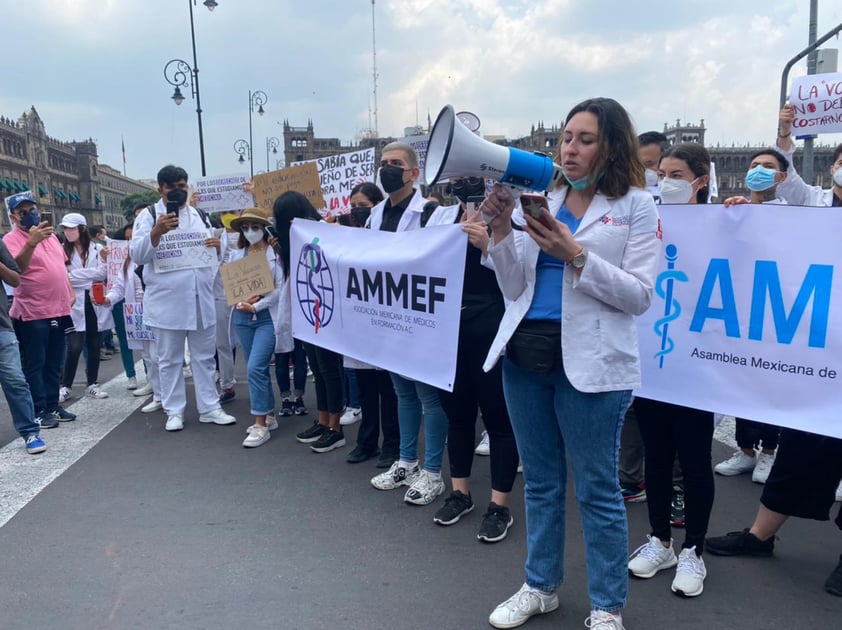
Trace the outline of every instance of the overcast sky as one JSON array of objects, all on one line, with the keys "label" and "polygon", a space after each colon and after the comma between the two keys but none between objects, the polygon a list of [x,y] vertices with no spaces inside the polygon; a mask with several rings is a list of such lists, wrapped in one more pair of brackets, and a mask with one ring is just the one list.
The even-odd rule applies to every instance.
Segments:
[{"label": "overcast sky", "polygon": [[[774,140],[782,66],[808,44],[808,0],[708,1],[704,3],[650,0],[376,0],[379,134],[401,136],[403,129],[436,114],[447,103],[479,114],[482,134],[525,135],[533,123],[559,124],[574,103],[591,96],[612,96],[626,106],[640,131],[663,128],[664,122],[706,120],[708,144],[758,144]],[[165,162],[183,165],[194,178],[200,175],[195,102],[189,99],[177,108],[170,99],[173,88],[164,81],[163,67],[172,57],[191,61],[188,0],[29,0],[3,3],[4,43],[0,114],[16,118],[33,104],[44,120],[49,135],[65,140],[92,137],[98,142],[100,161],[122,169],[120,142],[125,139],[129,176],[150,179]],[[248,90],[262,90],[269,96],[264,117],[254,119],[255,171],[266,169],[266,137],[282,137],[282,120],[301,127],[312,118],[317,136],[340,138],[345,145],[370,126],[372,99],[372,9],[371,0],[221,0],[212,14],[200,2],[194,7],[208,175],[240,172],[232,145],[237,138],[248,138]],[[842,22],[842,1],[819,0],[818,35]],[[806,73],[804,62],[793,69],[792,76]],[[838,134],[820,141],[840,142]]]}]

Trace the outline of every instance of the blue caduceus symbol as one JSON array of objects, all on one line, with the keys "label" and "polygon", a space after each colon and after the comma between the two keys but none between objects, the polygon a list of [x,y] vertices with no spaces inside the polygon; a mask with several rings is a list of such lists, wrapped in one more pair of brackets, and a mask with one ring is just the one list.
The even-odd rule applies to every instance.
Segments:
[{"label": "blue caduceus symbol", "polygon": [[681,315],[681,307],[678,301],[673,297],[674,285],[675,281],[688,282],[687,274],[674,268],[678,255],[678,248],[673,244],[669,244],[665,249],[665,256],[667,263],[667,270],[658,275],[656,282],[655,289],[658,296],[664,300],[664,316],[655,322],[654,331],[661,339],[661,350],[653,357],[659,360],[659,368],[663,368],[665,356],[674,350],[675,344],[668,334],[669,324]]}]

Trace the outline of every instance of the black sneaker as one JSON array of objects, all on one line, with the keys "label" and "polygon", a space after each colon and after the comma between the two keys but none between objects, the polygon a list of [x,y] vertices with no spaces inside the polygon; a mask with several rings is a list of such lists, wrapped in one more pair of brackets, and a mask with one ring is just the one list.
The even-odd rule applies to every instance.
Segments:
[{"label": "black sneaker", "polygon": [[69,411],[60,405],[59,405],[50,413],[60,422],[69,422],[73,421],[77,418],[76,414]]},{"label": "black sneaker", "polygon": [[303,400],[301,397],[297,397],[293,402],[292,405],[295,415],[303,416],[308,414],[308,411],[303,402]]},{"label": "black sneaker", "polygon": [[508,530],[513,525],[513,519],[508,508],[491,502],[486,513],[484,515],[477,538],[483,542],[490,543],[499,542],[505,538]]},{"label": "black sneaker", "polygon": [[35,421],[39,424],[42,429],[51,429],[59,427],[59,422],[58,418],[51,413],[45,410],[36,416]]},{"label": "black sneaker", "polygon": [[361,463],[378,456],[380,453],[379,449],[372,450],[358,445],[346,456],[346,461],[353,464],[357,463]]},{"label": "black sneaker", "polygon": [[840,560],[838,565],[828,578],[825,584],[825,590],[829,593],[838,596],[842,596],[842,555],[840,555]]},{"label": "black sneaker", "polygon": [[292,401],[288,398],[283,398],[281,407],[278,412],[278,416],[285,417],[294,415],[293,405]]},{"label": "black sneaker", "polygon": [[301,443],[307,444],[309,443],[316,442],[321,437],[323,433],[330,429],[326,426],[320,424],[316,421],[307,429],[297,434],[296,439]]},{"label": "black sneaker", "polygon": [[223,391],[219,398],[219,404],[225,404],[235,399],[236,393],[234,388],[228,388],[223,390]]},{"label": "black sneaker", "polygon": [[389,469],[392,465],[398,458],[396,454],[381,451],[381,453],[376,464],[376,468],[381,469]]},{"label": "black sneaker", "polygon": [[767,557],[773,555],[774,545],[774,535],[765,541],[761,541],[747,529],[737,532],[730,532],[724,536],[707,538],[705,542],[705,550],[714,555],[727,556],[747,555],[752,556],[763,556]]},{"label": "black sneaker", "polygon": [[463,515],[470,513],[475,508],[470,493],[466,495],[460,491],[454,490],[445,500],[444,504],[435,514],[433,520],[436,524],[443,526],[448,526],[457,523]]},{"label": "black sneaker", "polygon": [[685,525],[685,498],[683,486],[677,484],[672,487],[672,495],[670,516],[671,526],[678,528],[683,528]]},{"label": "black sneaker", "polygon": [[346,442],[343,433],[332,429],[326,428],[321,435],[310,447],[315,453],[325,453],[336,449],[345,446]]}]

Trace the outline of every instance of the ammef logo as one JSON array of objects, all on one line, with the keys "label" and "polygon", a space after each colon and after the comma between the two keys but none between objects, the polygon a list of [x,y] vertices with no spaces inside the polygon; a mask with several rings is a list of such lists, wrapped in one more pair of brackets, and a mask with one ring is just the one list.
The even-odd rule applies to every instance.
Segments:
[{"label": "ammef logo", "polygon": [[334,285],[331,271],[324,257],[323,251],[319,245],[319,237],[314,237],[311,243],[306,244],[302,247],[297,261],[296,278],[296,284],[298,303],[307,322],[313,327],[316,334],[331,321],[334,311]]}]

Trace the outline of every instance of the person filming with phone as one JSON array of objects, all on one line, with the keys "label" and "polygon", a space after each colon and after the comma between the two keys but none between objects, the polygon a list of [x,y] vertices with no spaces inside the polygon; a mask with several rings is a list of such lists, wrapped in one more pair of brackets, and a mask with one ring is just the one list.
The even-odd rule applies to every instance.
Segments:
[{"label": "person filming with phone", "polygon": [[516,199],[498,184],[479,210],[490,219],[492,234],[488,249],[507,307],[484,367],[491,370],[502,357],[504,393],[523,465],[527,524],[526,581],[518,591],[494,610],[488,620],[493,627],[511,628],[559,607],[556,591],[563,581],[566,469],[569,458],[584,533],[591,614],[585,625],[596,630],[621,630],[628,589],[626,514],[618,480],[618,451],[622,422],[634,388],[641,386],[635,316],[648,310],[661,254],[658,213],[652,196],[645,191],[644,167],[638,156],[638,140],[626,110],[611,98],[593,98],[576,105],[568,114],[559,143],[558,159],[564,173],[560,185],[537,203],[524,202],[524,231],[513,230],[511,219]]}]

